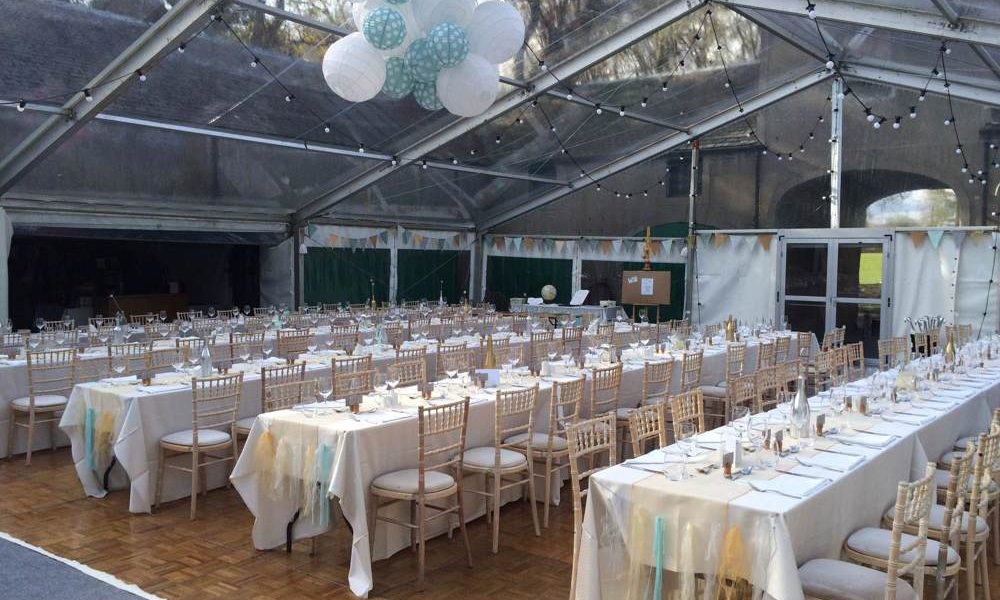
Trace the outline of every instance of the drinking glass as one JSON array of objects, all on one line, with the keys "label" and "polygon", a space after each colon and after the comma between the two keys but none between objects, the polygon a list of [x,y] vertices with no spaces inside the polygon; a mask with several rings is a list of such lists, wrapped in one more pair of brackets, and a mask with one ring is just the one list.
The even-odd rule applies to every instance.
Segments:
[{"label": "drinking glass", "polygon": [[125,357],[120,356],[113,357],[111,366],[113,371],[120,376],[125,372],[126,368],[126,364]]},{"label": "drinking glass", "polygon": [[843,419],[842,416],[846,408],[846,395],[844,391],[839,389],[833,391],[830,400],[830,408],[839,426],[842,424],[846,429],[846,419]]},{"label": "drinking glass", "polygon": [[268,359],[272,353],[274,349],[274,341],[269,339],[265,339],[262,346],[262,353],[264,359]]},{"label": "drinking glass", "polygon": [[243,363],[248,363],[251,353],[249,345],[243,344],[238,347],[237,353]]},{"label": "drinking glass", "polygon": [[62,317],[62,323],[65,328],[68,329],[72,328],[74,322],[73,318],[67,310]]},{"label": "drinking glass", "polygon": [[46,324],[44,318],[40,317],[39,317],[35,319],[35,325],[38,331],[38,332],[42,332],[45,328]]},{"label": "drinking glass", "polygon": [[166,310],[160,310],[158,314],[158,317],[161,323],[166,323],[166,322],[168,315]]},{"label": "drinking glass", "polygon": [[28,345],[32,350],[36,350],[39,346],[41,342],[41,336],[37,334],[30,334],[28,340]]},{"label": "drinking glass", "polygon": [[332,381],[330,377],[320,377],[318,380],[318,393],[321,398],[325,401],[329,399],[332,393]]},{"label": "drinking glass", "polygon": [[217,313],[215,306],[211,306],[207,309],[206,313],[208,317],[208,318],[213,319],[216,317]]},{"label": "drinking glass", "polygon": [[59,330],[55,332],[53,337],[57,347],[61,347],[66,340],[66,332],[62,330]]},{"label": "drinking glass", "polygon": [[199,352],[196,352],[194,348],[190,348],[186,356],[187,361],[190,367],[193,368],[197,366],[200,360]]},{"label": "drinking glass", "polygon": [[694,423],[690,422],[684,422],[679,425],[676,432],[676,444],[681,451],[684,457],[684,462],[682,466],[680,478],[685,480],[688,476],[686,466],[687,458],[691,456],[696,447],[694,436],[698,434]]}]

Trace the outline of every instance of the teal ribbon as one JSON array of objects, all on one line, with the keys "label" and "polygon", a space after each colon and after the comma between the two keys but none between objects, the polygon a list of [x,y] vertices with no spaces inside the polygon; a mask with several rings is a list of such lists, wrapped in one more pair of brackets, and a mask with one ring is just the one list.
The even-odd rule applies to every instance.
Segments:
[{"label": "teal ribbon", "polygon": [[655,519],[653,545],[652,549],[655,559],[655,569],[652,599],[657,600],[662,597],[662,591],[663,583],[662,579],[663,569],[663,517],[658,515]]},{"label": "teal ribbon", "polygon": [[317,473],[317,484],[319,487],[319,524],[325,526],[329,524],[330,520],[330,509],[327,491],[331,477],[332,461],[332,454],[330,446],[323,444],[318,447],[316,465]]},{"label": "teal ribbon", "polygon": [[94,409],[87,407],[85,417],[85,454],[89,470],[95,470],[94,441],[94,427],[95,413]]}]

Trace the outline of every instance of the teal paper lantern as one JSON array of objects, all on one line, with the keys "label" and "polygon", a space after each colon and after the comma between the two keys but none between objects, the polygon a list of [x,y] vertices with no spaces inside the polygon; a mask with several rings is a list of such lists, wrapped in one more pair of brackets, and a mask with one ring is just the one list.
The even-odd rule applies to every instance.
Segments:
[{"label": "teal paper lantern", "polygon": [[434,54],[444,68],[452,68],[466,58],[469,52],[469,43],[465,31],[455,24],[447,22],[437,24],[433,27],[427,37]]},{"label": "teal paper lantern", "polygon": [[393,99],[401,99],[410,94],[413,89],[414,83],[414,78],[402,57],[393,57],[387,60],[386,67],[386,75],[385,82],[381,91],[386,96]]},{"label": "teal paper lantern", "polygon": [[412,42],[405,54],[405,61],[410,70],[412,75],[417,82],[434,83],[442,65],[431,48],[430,44],[426,38],[422,38]]},{"label": "teal paper lantern", "polygon": [[400,12],[394,9],[386,7],[381,7],[368,14],[363,23],[363,34],[366,40],[375,48],[381,50],[391,50],[400,46],[406,37],[406,26],[404,18]]},{"label": "teal paper lantern", "polygon": [[413,95],[418,104],[426,110],[435,111],[444,108],[437,94],[436,83],[432,82],[428,82],[416,81],[413,87]]}]

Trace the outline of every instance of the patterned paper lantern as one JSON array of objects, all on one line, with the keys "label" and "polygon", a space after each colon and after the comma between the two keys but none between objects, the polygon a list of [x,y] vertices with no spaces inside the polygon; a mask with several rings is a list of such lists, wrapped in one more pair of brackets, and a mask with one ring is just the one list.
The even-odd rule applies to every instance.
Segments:
[{"label": "patterned paper lantern", "polygon": [[443,106],[436,92],[436,84],[432,82],[415,81],[413,88],[413,94],[414,98],[420,106],[427,110],[434,111],[441,109]]},{"label": "patterned paper lantern", "polygon": [[386,7],[380,7],[369,13],[365,18],[363,24],[363,33],[365,38],[371,45],[380,50],[391,50],[401,45],[406,36],[406,25],[403,17],[397,10]]},{"label": "patterned paper lantern", "polygon": [[361,102],[373,98],[382,88],[385,81],[386,71],[385,61],[379,52],[368,43],[360,32],[354,32],[331,45],[325,54],[322,65],[323,76],[328,86],[341,97],[352,102]]},{"label": "patterned paper lantern", "polygon": [[398,5],[405,4],[408,0],[385,0],[387,3]]},{"label": "patterned paper lantern", "polygon": [[441,68],[441,64],[426,38],[421,38],[413,42],[407,50],[405,54],[405,61],[416,81],[433,84]]},{"label": "patterned paper lantern", "polygon": [[487,0],[476,7],[466,32],[468,39],[470,53],[477,54],[494,64],[499,64],[511,59],[523,45],[525,34],[525,27],[523,19],[517,9],[507,3],[494,0]]},{"label": "patterned paper lantern", "polygon": [[413,89],[414,80],[412,75],[403,58],[397,57],[392,57],[387,60],[386,65],[386,76],[382,91],[387,97],[394,99],[400,99],[410,94]]},{"label": "patterned paper lantern", "polygon": [[456,25],[446,22],[434,26],[429,33],[427,38],[436,57],[444,68],[454,67],[466,58],[469,52],[469,44],[464,30]]},{"label": "patterned paper lantern", "polygon": [[437,80],[437,93],[443,105],[450,112],[459,116],[472,117],[481,114],[492,105],[498,93],[499,75],[497,66],[476,54],[471,54],[454,68],[442,69]]}]

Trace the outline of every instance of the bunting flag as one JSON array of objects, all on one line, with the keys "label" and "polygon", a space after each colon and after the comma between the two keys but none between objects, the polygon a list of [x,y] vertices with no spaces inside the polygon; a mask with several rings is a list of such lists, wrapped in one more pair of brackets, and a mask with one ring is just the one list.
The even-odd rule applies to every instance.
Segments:
[{"label": "bunting flag", "polygon": [[615,253],[617,254],[621,251],[622,245],[622,240],[618,239],[611,241],[611,245]]},{"label": "bunting flag", "polygon": [[718,249],[725,245],[729,239],[729,235],[722,233],[718,233],[714,235],[714,245],[716,249]]},{"label": "bunting flag", "polygon": [[494,238],[494,243],[495,247],[499,250],[503,250],[505,243],[504,238],[501,236],[497,236],[495,237]]},{"label": "bunting flag", "polygon": [[523,246],[526,251],[530,251],[533,250],[534,246],[534,239],[529,237],[528,238],[524,238],[523,242]]},{"label": "bunting flag", "polygon": [[759,234],[757,237],[759,243],[761,247],[765,252],[769,252],[771,243],[773,239],[773,234]]},{"label": "bunting flag", "polygon": [[746,236],[737,235],[732,237],[731,235],[730,240],[735,250],[741,251],[747,239]]},{"label": "bunting flag", "polygon": [[945,232],[942,230],[934,229],[936,230],[928,230],[927,233],[928,237],[931,242],[932,246],[936,249],[938,248]]},{"label": "bunting flag", "polygon": [[378,235],[373,235],[368,238],[369,243],[372,248],[376,248],[377,246],[378,241],[379,237]]},{"label": "bunting flag", "polygon": [[670,255],[673,242],[673,239],[665,239],[660,242],[666,256]]},{"label": "bunting flag", "polygon": [[461,242],[461,234],[455,234],[453,238],[453,245],[456,249],[460,247],[461,247],[462,243]]},{"label": "bunting flag", "polygon": [[915,231],[910,233],[910,238],[914,248],[918,249],[921,248],[926,241],[928,237],[928,233],[924,231]]},{"label": "bunting flag", "polygon": [[522,243],[522,238],[520,237],[512,237],[511,239],[511,243],[514,249],[519,251],[521,249]]},{"label": "bunting flag", "polygon": [[405,245],[409,245],[410,241],[411,241],[412,235],[408,230],[404,229],[402,231],[402,240],[404,244]]},{"label": "bunting flag", "polygon": [[970,231],[968,237],[970,242],[978,246],[987,236],[987,232],[983,231]]},{"label": "bunting flag", "polygon": [[336,234],[331,234],[330,236],[329,234],[327,241],[329,246],[332,247],[337,247],[338,237]]},{"label": "bunting flag", "polygon": [[379,240],[384,244],[388,244],[389,242],[389,232],[387,231],[383,231],[383,232],[379,234]]},{"label": "bunting flag", "polygon": [[554,243],[554,247],[557,253],[562,253],[564,249],[566,244],[566,240],[555,240]]},{"label": "bunting flag", "polygon": [[613,247],[612,242],[608,240],[601,240],[600,243],[601,252],[606,255],[610,253]]},{"label": "bunting flag", "polygon": [[956,230],[951,232],[955,243],[956,250],[960,250],[965,239],[966,238],[967,232],[963,230]]},{"label": "bunting flag", "polygon": [[697,236],[699,245],[707,246],[711,240],[713,234],[709,233],[699,233]]}]

